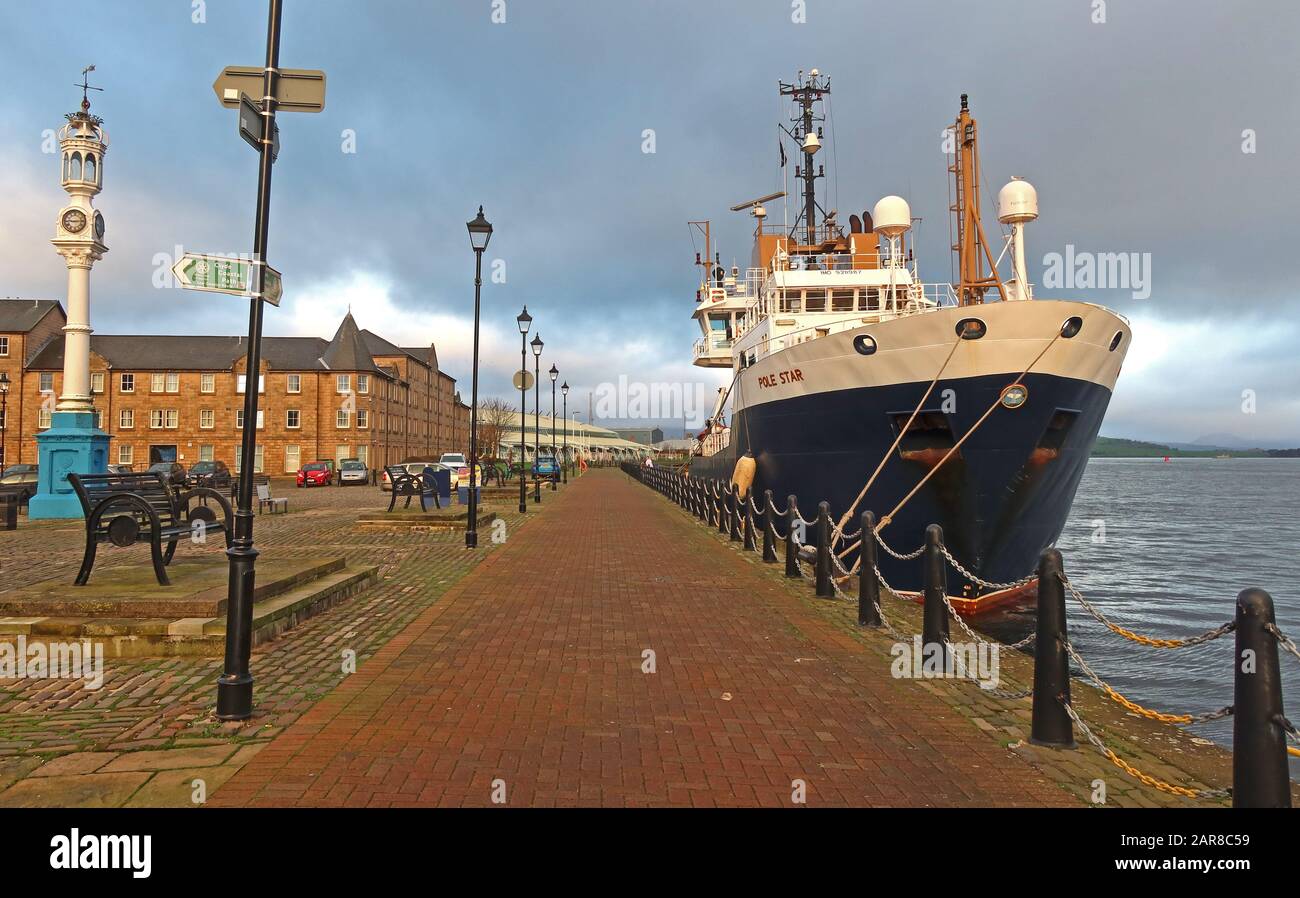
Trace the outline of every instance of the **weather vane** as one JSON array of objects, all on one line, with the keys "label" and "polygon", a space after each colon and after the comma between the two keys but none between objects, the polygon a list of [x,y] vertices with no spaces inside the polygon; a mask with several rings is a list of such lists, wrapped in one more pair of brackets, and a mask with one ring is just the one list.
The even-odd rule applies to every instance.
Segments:
[{"label": "weather vane", "polygon": [[92,89],[102,91],[101,87],[90,86],[88,83],[88,74],[96,69],[95,65],[91,64],[84,68],[82,72],[83,76],[83,81],[79,84],[73,86],[81,86],[83,90],[83,100],[82,107],[83,111],[88,111],[90,106],[88,98],[88,91]]}]

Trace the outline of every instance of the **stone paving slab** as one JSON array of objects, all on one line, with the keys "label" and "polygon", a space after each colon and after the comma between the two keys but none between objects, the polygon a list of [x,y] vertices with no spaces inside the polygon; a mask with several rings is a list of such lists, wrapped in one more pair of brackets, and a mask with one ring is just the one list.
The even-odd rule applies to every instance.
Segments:
[{"label": "stone paving slab", "polygon": [[789,806],[801,788],[809,805],[1068,805],[1082,802],[959,713],[943,696],[889,677],[889,656],[869,651],[787,587],[719,546],[660,497],[616,471],[598,471],[553,498],[545,521],[530,523],[378,651],[373,661],[310,708],[213,795],[213,805],[491,806],[504,788],[505,803],[516,806]]}]

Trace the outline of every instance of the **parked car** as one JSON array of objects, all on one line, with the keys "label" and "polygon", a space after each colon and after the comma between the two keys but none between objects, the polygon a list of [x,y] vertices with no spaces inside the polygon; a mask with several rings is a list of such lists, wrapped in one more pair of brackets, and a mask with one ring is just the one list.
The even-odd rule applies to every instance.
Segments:
[{"label": "parked car", "polygon": [[106,466],[107,473],[120,475],[134,473],[133,465],[129,464],[110,464]]},{"label": "parked car", "polygon": [[341,462],[339,478],[341,485],[357,484],[362,485],[368,485],[370,473],[367,466],[358,460],[345,460]]},{"label": "parked car", "polygon": [[560,467],[557,458],[552,455],[542,454],[538,456],[533,465],[532,471],[535,478],[553,480],[560,480]]},{"label": "parked car", "polygon": [[32,496],[37,492],[38,482],[38,471],[37,466],[24,464],[11,466],[0,477],[0,493],[18,495],[20,505],[26,505]]},{"label": "parked car", "polygon": [[[403,470],[410,474],[421,475],[427,466],[435,471],[448,469],[446,465],[432,461],[417,461],[413,462],[406,462],[391,466]],[[388,476],[387,468],[383,468],[380,475],[380,485],[382,491],[391,491],[391,481]],[[455,473],[453,469],[452,474],[452,488],[455,489]]]},{"label": "parked car", "polygon": [[147,469],[147,473],[161,473],[170,486],[183,487],[186,482],[186,469],[182,464],[175,462],[159,462],[153,464]]},{"label": "parked car", "polygon": [[225,462],[217,460],[211,461],[199,461],[190,469],[187,484],[191,486],[202,486],[217,489],[228,489],[232,482],[232,474]]},{"label": "parked car", "polygon": [[315,486],[328,486],[333,484],[333,474],[332,463],[319,461],[303,465],[297,472],[296,484],[300,488]]},{"label": "parked car", "polygon": [[468,462],[463,453],[443,453],[438,462],[452,471],[452,489],[456,489],[461,483],[468,485],[469,475]]}]

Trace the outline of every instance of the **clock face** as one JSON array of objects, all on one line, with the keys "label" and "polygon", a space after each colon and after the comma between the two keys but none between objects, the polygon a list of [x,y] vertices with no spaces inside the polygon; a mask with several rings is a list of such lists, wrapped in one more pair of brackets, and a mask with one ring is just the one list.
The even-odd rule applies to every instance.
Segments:
[{"label": "clock face", "polygon": [[62,217],[62,225],[65,230],[71,233],[79,233],[85,228],[87,221],[85,214],[80,210],[76,209],[72,209],[65,212]]},{"label": "clock face", "polygon": [[94,222],[94,228],[97,238],[102,239],[105,233],[105,222],[102,213],[96,212]]}]

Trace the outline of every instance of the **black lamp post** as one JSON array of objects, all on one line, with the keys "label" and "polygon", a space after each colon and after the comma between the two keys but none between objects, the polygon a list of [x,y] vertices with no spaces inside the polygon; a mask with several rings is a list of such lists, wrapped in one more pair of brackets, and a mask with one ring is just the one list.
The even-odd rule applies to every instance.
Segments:
[{"label": "black lamp post", "polygon": [[560,388],[563,399],[563,417],[564,421],[563,430],[563,454],[562,475],[563,482],[567,485],[568,450],[567,437],[567,396],[570,388],[566,381],[562,384]]},{"label": "black lamp post", "polygon": [[478,463],[477,452],[477,401],[481,278],[481,260],[493,231],[492,225],[485,219],[481,205],[476,218],[466,224],[475,256],[475,287],[471,419],[469,502],[465,544],[467,548],[477,548],[477,513],[478,509],[476,475]]},{"label": "black lamp post", "polygon": [[[530,343],[535,357],[535,377],[534,381],[535,395],[534,409],[535,413],[535,430],[534,453],[535,465],[539,461],[540,452],[540,356],[544,345],[538,333]],[[541,499],[540,481],[534,471],[534,503],[540,503]]]},{"label": "black lamp post", "polygon": [[6,460],[5,453],[5,445],[7,438],[7,395],[10,389],[11,381],[6,372],[0,372],[0,472],[4,469]]},{"label": "black lamp post", "polygon": [[519,374],[519,383],[521,395],[521,401],[519,421],[520,441],[520,482],[519,513],[527,513],[526,496],[526,436],[525,423],[526,401],[526,373],[527,335],[531,326],[532,318],[528,313],[525,305],[521,314],[516,318],[521,335],[521,368]]},{"label": "black lamp post", "polygon": [[[555,429],[556,383],[559,373],[557,368],[554,363],[549,371],[550,378],[552,383],[551,438],[552,457],[558,457],[558,453],[555,452]],[[551,483],[551,490],[555,491],[560,478],[554,478]]]}]

